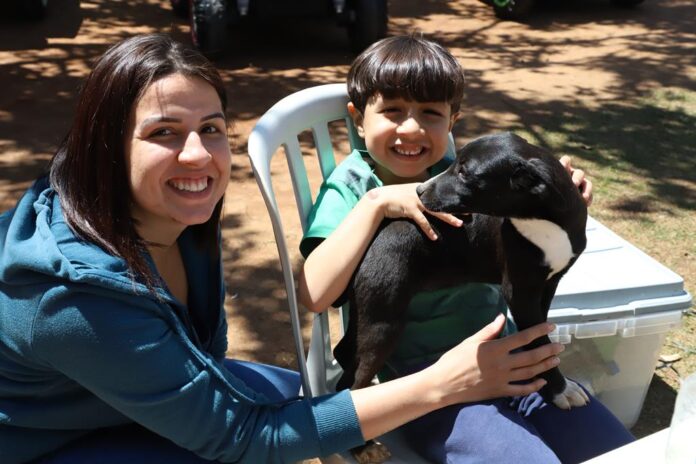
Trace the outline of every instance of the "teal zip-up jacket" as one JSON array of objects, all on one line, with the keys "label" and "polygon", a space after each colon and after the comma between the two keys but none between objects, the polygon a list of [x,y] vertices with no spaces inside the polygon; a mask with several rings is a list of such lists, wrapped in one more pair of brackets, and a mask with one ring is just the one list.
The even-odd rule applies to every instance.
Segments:
[{"label": "teal zip-up jacket", "polygon": [[220,263],[214,263],[196,248],[186,231],[179,240],[189,280],[190,299],[199,302],[185,310],[165,289],[157,289],[158,297],[130,278],[124,259],[116,258],[94,244],[77,238],[65,223],[57,194],[41,179],[28,190],[13,210],[0,215],[0,462],[7,464],[23,462],[55,449],[95,429],[135,422],[206,458],[229,462],[269,463],[288,462],[325,455],[364,443],[352,399],[347,391],[310,400],[299,398],[277,405],[252,390],[222,366],[227,346],[223,303],[224,287]]}]

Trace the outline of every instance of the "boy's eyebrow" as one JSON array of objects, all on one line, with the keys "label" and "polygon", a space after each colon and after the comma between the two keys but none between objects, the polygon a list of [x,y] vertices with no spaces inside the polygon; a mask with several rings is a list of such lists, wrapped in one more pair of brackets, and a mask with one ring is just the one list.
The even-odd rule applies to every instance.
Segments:
[{"label": "boy's eyebrow", "polygon": [[[164,122],[171,122],[175,123],[183,121],[179,118],[178,118],[159,115],[153,116],[147,118],[141,123],[140,128],[150,124]],[[212,119],[218,118],[226,120],[225,116],[220,112],[215,112],[200,118],[200,122],[205,121]]]},{"label": "boy's eyebrow", "polygon": [[200,119],[200,121],[204,121],[212,119],[219,118],[225,120],[227,120],[226,119],[223,113],[220,112],[216,112],[209,115],[205,116]]}]

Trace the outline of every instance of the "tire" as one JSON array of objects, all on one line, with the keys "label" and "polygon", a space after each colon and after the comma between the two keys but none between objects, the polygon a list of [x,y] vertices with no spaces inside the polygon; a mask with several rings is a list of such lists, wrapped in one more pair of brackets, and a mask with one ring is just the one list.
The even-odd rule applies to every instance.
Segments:
[{"label": "tire", "polygon": [[353,0],[352,5],[351,20],[348,25],[348,33],[351,49],[356,53],[360,52],[376,41],[386,36],[388,19],[387,4],[387,0]]},{"label": "tire", "polygon": [[630,8],[642,3],[643,3],[644,0],[612,0],[613,4],[619,7],[626,8]]},{"label": "tire", "polygon": [[194,45],[197,48],[204,54],[211,57],[218,56],[225,48],[227,40],[227,5],[226,0],[192,0],[191,11],[191,38]]},{"label": "tire", "polygon": [[174,13],[177,17],[184,18],[188,18],[190,13],[190,7],[189,0],[170,0],[171,7]]},{"label": "tire", "polygon": [[34,20],[41,19],[45,17],[47,8],[48,0],[21,0],[20,8],[20,12],[23,17]]},{"label": "tire", "polygon": [[530,12],[534,5],[535,0],[492,0],[492,3],[495,14],[498,18],[506,20],[519,20],[524,18]]}]

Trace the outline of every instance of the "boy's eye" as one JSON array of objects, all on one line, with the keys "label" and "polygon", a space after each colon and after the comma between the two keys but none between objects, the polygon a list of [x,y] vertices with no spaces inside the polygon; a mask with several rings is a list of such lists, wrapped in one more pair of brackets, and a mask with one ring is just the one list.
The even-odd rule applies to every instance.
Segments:
[{"label": "boy's eye", "polygon": [[220,131],[216,126],[212,125],[205,125],[201,130],[202,133],[211,134],[220,132]]},{"label": "boy's eye", "polygon": [[427,115],[436,116],[443,116],[442,112],[438,110],[434,109],[426,109],[425,112]]}]

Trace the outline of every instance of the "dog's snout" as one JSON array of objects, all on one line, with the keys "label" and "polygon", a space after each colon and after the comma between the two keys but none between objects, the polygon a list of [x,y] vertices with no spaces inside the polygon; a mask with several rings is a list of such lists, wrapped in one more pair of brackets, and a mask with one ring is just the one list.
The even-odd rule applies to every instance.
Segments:
[{"label": "dog's snout", "polygon": [[416,189],[417,194],[420,196],[425,192],[426,188],[426,184],[420,184]]}]

